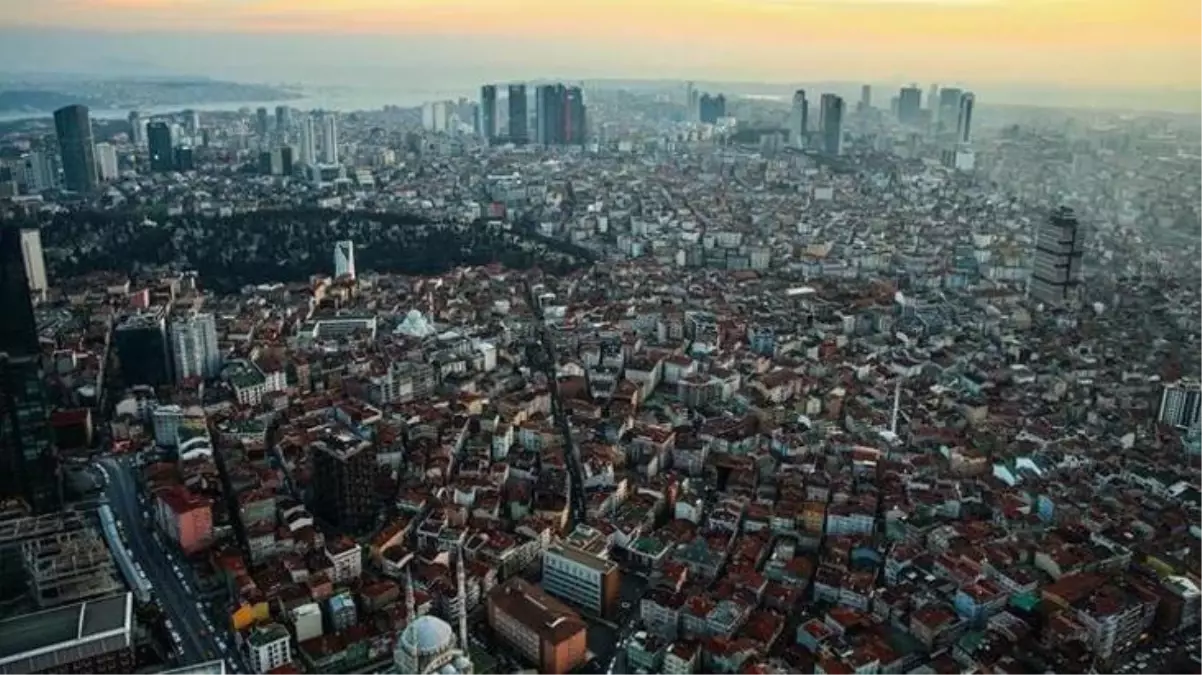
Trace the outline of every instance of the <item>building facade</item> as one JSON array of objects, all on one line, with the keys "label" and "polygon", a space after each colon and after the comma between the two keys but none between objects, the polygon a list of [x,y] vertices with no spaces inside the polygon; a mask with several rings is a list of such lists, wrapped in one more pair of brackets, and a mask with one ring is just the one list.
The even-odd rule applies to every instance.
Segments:
[{"label": "building facade", "polygon": [[497,92],[496,85],[490,84],[482,86],[481,90],[478,133],[490,143],[495,140],[497,133]]},{"label": "building facade", "polygon": [[573,671],[587,660],[587,626],[574,611],[539,588],[518,577],[513,577],[504,584],[493,589],[487,599],[487,613],[489,625],[498,637],[544,673],[565,673]]},{"label": "building facade", "polygon": [[218,342],[215,316],[209,313],[194,313],[189,316],[174,318],[171,323],[170,338],[174,363],[174,374],[177,382],[196,377],[206,380],[214,379],[220,375],[223,360]]},{"label": "building facade", "polygon": [[542,586],[550,594],[596,615],[605,616],[613,610],[619,596],[620,586],[620,570],[616,563],[566,545],[554,544],[544,552]]},{"label": "building facade", "polygon": [[522,84],[515,84],[508,87],[509,141],[517,145],[523,145],[529,142],[527,99],[526,86]]},{"label": "building facade", "polygon": [[151,172],[164,172],[173,170],[175,166],[175,160],[171,127],[164,121],[156,121],[147,124],[147,132],[150,168]]}]

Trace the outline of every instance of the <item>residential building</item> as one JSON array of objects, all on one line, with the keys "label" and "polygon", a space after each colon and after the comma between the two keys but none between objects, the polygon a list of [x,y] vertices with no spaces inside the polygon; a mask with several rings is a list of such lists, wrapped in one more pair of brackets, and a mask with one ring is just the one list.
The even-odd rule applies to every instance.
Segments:
[{"label": "residential building", "polygon": [[218,342],[215,316],[210,313],[193,313],[187,316],[173,318],[170,329],[171,334],[170,339],[174,361],[174,375],[177,382],[196,377],[206,380],[214,379],[220,375],[223,360]]},{"label": "residential building", "polygon": [[290,634],[285,627],[277,623],[270,623],[263,625],[259,625],[252,628],[245,642],[248,666],[253,673],[263,674],[285,665],[292,663],[293,657],[290,638]]},{"label": "residential building", "polygon": [[1202,413],[1202,384],[1197,380],[1183,380],[1163,386],[1158,414],[1158,419],[1161,424],[1169,425],[1181,429],[1188,429],[1199,424]]},{"label": "residential building", "polygon": [[184,553],[190,555],[204,549],[211,540],[213,526],[211,504],[209,500],[193,493],[184,485],[173,485],[159,490],[155,494],[155,519],[159,529],[178,545]]}]

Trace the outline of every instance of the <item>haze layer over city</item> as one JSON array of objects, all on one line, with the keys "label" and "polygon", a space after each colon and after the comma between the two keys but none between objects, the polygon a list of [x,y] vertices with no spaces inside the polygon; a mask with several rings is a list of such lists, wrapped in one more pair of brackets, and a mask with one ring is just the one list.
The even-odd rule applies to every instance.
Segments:
[{"label": "haze layer over city", "polygon": [[1178,0],[490,0],[0,0],[0,673],[728,673],[1202,673],[1202,134],[1198,3]]}]

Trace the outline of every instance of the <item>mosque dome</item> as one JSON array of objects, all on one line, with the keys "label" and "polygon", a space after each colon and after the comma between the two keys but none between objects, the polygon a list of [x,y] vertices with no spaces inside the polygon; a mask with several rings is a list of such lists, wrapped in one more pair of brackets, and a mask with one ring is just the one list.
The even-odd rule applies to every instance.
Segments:
[{"label": "mosque dome", "polygon": [[436,333],[436,329],[422,314],[419,310],[414,309],[409,311],[404,320],[396,327],[396,332],[413,337],[424,338]]},{"label": "mosque dome", "polygon": [[437,654],[455,647],[454,632],[449,624],[435,616],[421,616],[404,629],[400,638],[400,645],[409,653],[420,657]]}]

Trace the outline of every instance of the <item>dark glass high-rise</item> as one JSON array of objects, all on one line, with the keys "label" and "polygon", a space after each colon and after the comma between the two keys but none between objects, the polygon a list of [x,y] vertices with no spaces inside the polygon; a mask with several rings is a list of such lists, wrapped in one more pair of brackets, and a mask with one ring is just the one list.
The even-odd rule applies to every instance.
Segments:
[{"label": "dark glass high-rise", "polygon": [[0,361],[0,498],[22,498],[37,514],[57,511],[62,503],[58,459],[51,438],[49,423],[50,410],[43,377],[36,324],[22,253],[19,228],[9,225],[0,225]]},{"label": "dark glass high-rise", "polygon": [[64,174],[64,186],[70,191],[87,193],[95,189],[99,184],[92,128],[88,108],[82,105],[72,105],[59,109],[54,114],[55,128],[60,151]]}]

